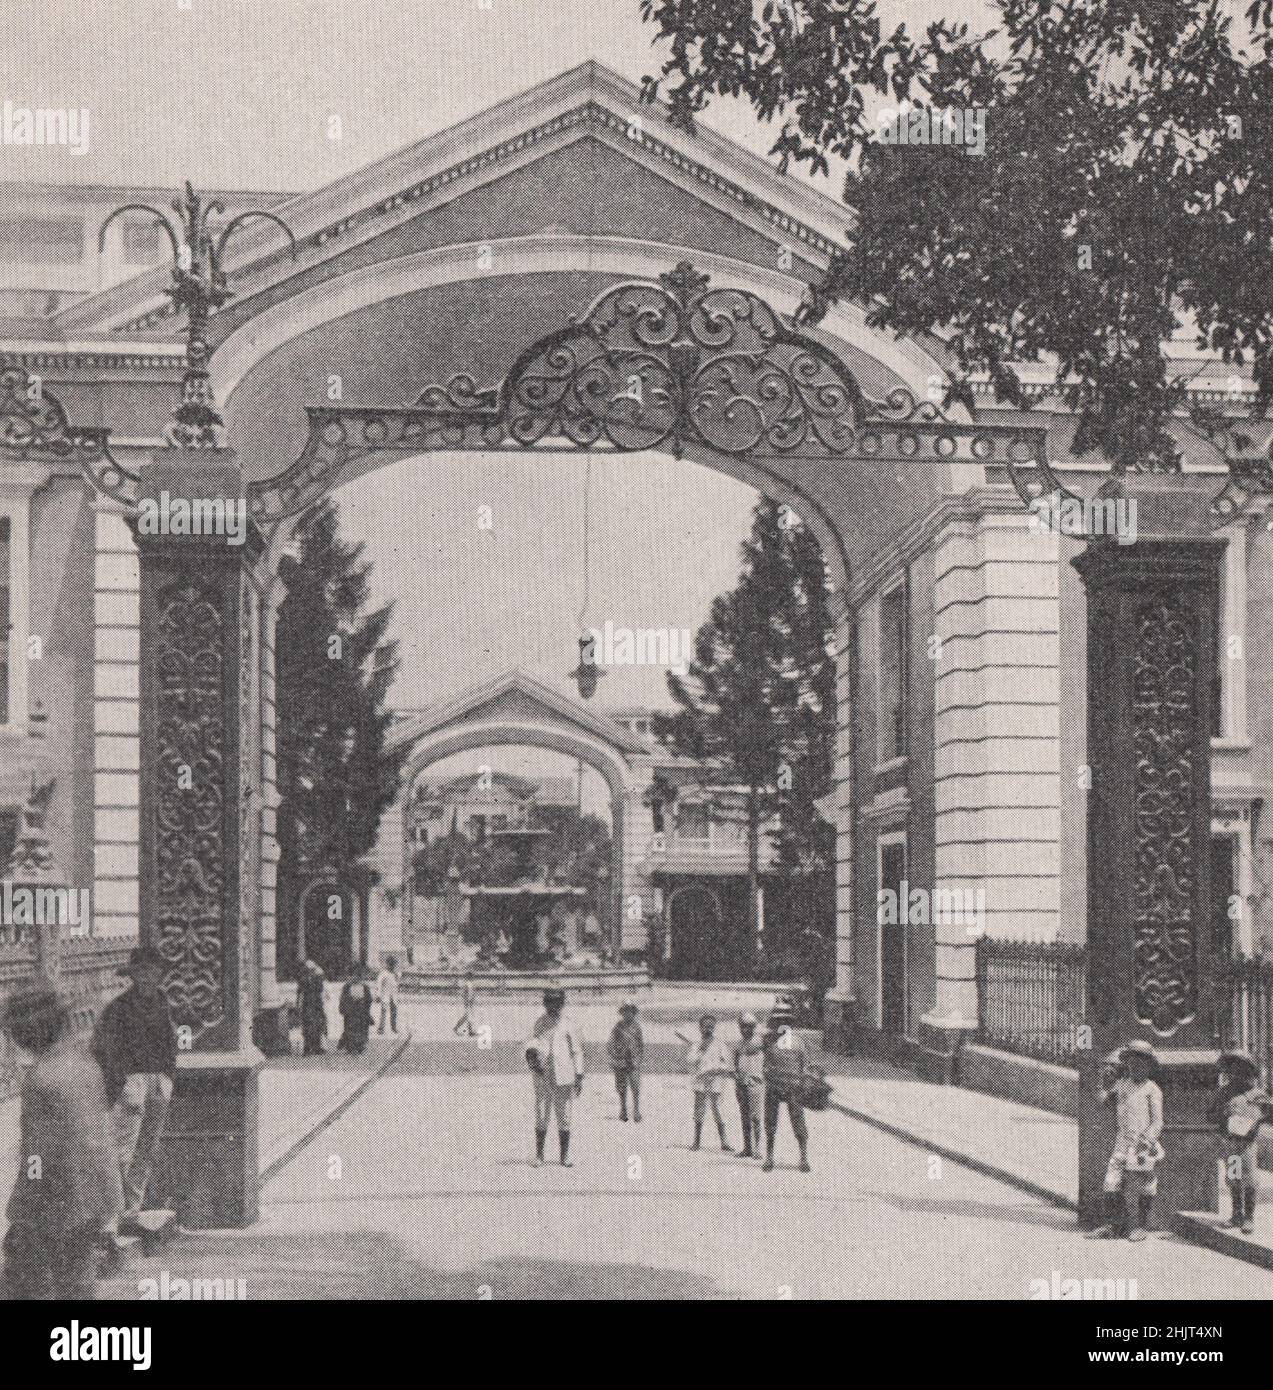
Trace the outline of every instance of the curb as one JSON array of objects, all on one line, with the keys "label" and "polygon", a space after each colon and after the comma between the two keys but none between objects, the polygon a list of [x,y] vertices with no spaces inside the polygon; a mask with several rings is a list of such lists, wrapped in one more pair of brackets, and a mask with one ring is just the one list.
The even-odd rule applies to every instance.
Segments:
[{"label": "curb", "polygon": [[885,1121],[872,1114],[844,1104],[833,1096],[827,1107],[902,1141],[982,1175],[1004,1183],[1055,1206],[1077,1213],[1077,1201],[1064,1194],[1025,1178],[1016,1173],[934,1142],[920,1135]]},{"label": "curb", "polygon": [[1174,1233],[1193,1243],[1267,1270],[1273,1270],[1273,1248],[1256,1242],[1218,1223],[1218,1218],[1210,1213],[1176,1212],[1171,1220],[1171,1228]]},{"label": "curb", "polygon": [[367,1074],[360,1082],[285,1150],[259,1172],[258,1185],[263,1186],[319,1134],[329,1127],[365,1093],[401,1055],[411,1041],[412,1035],[408,1032],[402,1036],[398,1044],[373,1071]]}]

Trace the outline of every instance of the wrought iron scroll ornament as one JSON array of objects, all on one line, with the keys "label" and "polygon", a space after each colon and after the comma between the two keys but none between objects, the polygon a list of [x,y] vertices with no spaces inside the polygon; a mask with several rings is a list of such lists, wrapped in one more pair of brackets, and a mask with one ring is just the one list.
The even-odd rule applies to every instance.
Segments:
[{"label": "wrought iron scroll ornament", "polygon": [[[214,587],[185,578],[174,570],[172,581],[160,585],[157,598],[156,712],[159,768],[156,813],[156,946],[165,963],[163,986],[175,1023],[189,1026],[196,1036],[220,1023],[225,1008],[222,927],[227,881],[224,853],[225,808],[223,771],[226,748],[222,684],[228,634]],[[192,790],[180,790],[182,767],[193,768]]]},{"label": "wrought iron scroll ornament", "polygon": [[[307,447],[287,471],[250,487],[253,515],[261,524],[297,513],[329,487],[346,464],[379,452],[421,452],[442,448],[578,448],[626,451],[665,449],[678,456],[690,448],[728,456],[870,457],[884,452],[883,434],[893,429],[900,453],[909,457],[930,449],[934,460],[955,458],[965,428],[952,426],[933,402],[917,400],[907,387],[893,387],[881,401],[868,398],[847,366],[822,342],[787,326],[765,302],[746,290],[711,287],[708,276],[684,261],[654,281],[623,282],[603,292],[586,314],[525,350],[498,387],[480,390],[467,374],[427,388],[411,408],[311,407]],[[1024,464],[1042,453],[1043,430],[986,426],[972,431],[970,457],[985,460],[1008,453]]]},{"label": "wrought iron scroll ornament", "polygon": [[1135,753],[1134,1003],[1138,1020],[1166,1038],[1196,1017],[1195,957],[1199,927],[1192,914],[1192,890],[1196,869],[1190,831],[1194,791],[1193,736],[1197,655],[1188,612],[1178,604],[1153,597],[1136,613],[1133,682]]},{"label": "wrought iron scroll ornament", "polygon": [[21,366],[0,355],[0,455],[19,462],[69,463],[78,466],[95,489],[127,505],[136,497],[137,475],[113,458],[109,449],[107,429],[73,427],[61,403],[45,390],[40,379]]}]

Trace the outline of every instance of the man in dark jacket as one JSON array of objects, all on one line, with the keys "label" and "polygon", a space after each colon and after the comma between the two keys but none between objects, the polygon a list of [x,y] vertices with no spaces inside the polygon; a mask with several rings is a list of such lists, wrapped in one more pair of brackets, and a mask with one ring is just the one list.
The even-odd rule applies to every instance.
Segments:
[{"label": "man in dark jacket", "polygon": [[134,1221],[142,1208],[153,1162],[162,1136],[176,1069],[176,1036],[160,984],[165,962],[151,946],[135,947],[123,972],[131,977],[133,985],[103,1010],[94,1035],[93,1050],[105,1077],[107,1101],[113,1106],[114,1135],[122,1176],[125,1208],[123,1222]]}]

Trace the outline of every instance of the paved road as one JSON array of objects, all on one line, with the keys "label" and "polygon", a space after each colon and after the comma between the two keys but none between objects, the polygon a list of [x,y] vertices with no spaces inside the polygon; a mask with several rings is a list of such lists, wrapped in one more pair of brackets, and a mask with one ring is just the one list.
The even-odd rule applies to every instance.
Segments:
[{"label": "paved road", "polygon": [[[523,1075],[423,1075],[411,1050],[266,1185],[260,1225],[245,1234],[193,1235],[133,1269],[131,1280],[168,1268],[171,1276],[244,1279],[248,1298],[341,1296],[411,1298],[609,1297],[618,1298],[1030,1297],[1032,1281],[1059,1278],[1135,1279],[1138,1297],[1269,1298],[1273,1276],[1170,1238],[1133,1245],[1085,1241],[1066,1213],[832,1112],[813,1116],[813,1174],[799,1174],[791,1135],[782,1135],[777,1172],[715,1150],[689,1151],[689,1083],[679,1075],[647,1078],[645,1124],[620,1124],[615,1096],[605,1076],[590,1076],[576,1117],[573,1169],[531,1167],[530,1084]],[[108,1292],[129,1297],[131,1285],[119,1280]],[[738,1138],[737,1117],[730,1106],[731,1137]]]}]

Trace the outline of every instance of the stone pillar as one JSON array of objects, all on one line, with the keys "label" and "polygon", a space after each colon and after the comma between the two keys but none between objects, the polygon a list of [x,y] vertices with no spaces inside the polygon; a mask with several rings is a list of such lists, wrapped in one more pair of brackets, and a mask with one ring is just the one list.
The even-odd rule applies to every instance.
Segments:
[{"label": "stone pillar", "polygon": [[255,530],[197,535],[181,522],[184,504],[218,498],[230,506],[243,497],[242,475],[233,452],[212,448],[163,450],[142,466],[136,536],[140,560],[140,937],[166,960],[163,987],[179,1037],[178,1074],[154,1192],[189,1228],[242,1227],[257,1219],[257,1071],[262,1058],[250,1041],[257,977],[256,772],[258,713],[253,705],[258,628],[251,570],[262,548]]},{"label": "stone pillar", "polygon": [[1052,940],[1060,911],[1058,850],[1060,783],[1058,554],[1056,536],[1034,530],[1012,501],[1004,513],[988,502],[984,511],[952,517],[938,537],[934,555],[935,719],[935,890],[955,895],[950,900],[985,904],[979,920],[941,919],[935,923],[935,1004],[919,1023],[925,1074],[952,1080],[959,1046],[978,1026],[976,943],[980,931],[1003,938]]},{"label": "stone pillar", "polygon": [[841,593],[833,596],[836,657],[836,725],[835,763],[832,794],[832,811],[836,827],[835,876],[835,984],[823,998],[823,1037],[826,1048],[845,1051],[853,1045],[855,989],[853,953],[854,907],[852,848],[854,831],[851,774],[852,763],[851,638],[852,619]]},{"label": "stone pillar", "polygon": [[277,790],[275,648],[278,613],[286,592],[281,579],[267,576],[260,605],[259,681],[260,702],[260,829],[259,870],[260,932],[258,971],[260,1011],[279,1011],[283,1009],[277,978],[277,934],[278,924],[277,881],[280,852],[277,836],[277,809],[280,798]]},{"label": "stone pillar", "polygon": [[1173,475],[1128,478],[1120,490],[1135,507],[1137,543],[1121,546],[1111,539],[1092,544],[1074,561],[1087,589],[1088,754],[1093,772],[1087,815],[1089,988],[1088,1013],[1093,1042],[1080,1067],[1080,1218],[1090,1223],[1100,1215],[1102,1179],[1114,1140],[1114,1115],[1098,1101],[1099,1064],[1105,1053],[1134,1038],[1149,1041],[1161,1059],[1165,1126],[1157,1219],[1162,1222],[1178,1209],[1216,1210],[1218,1187],[1213,1139],[1203,1116],[1218,1054],[1216,972],[1210,945],[1210,742],[1212,681],[1216,658],[1213,616],[1222,544],[1208,536],[1208,488],[1195,478]]}]

